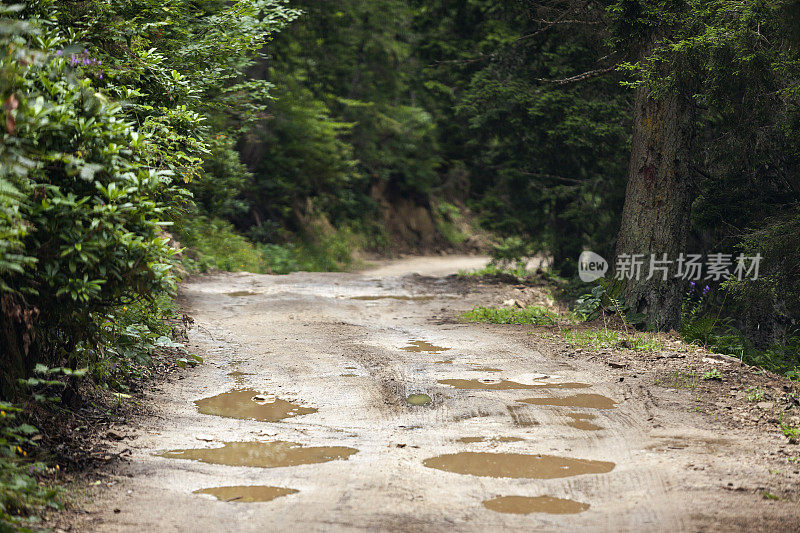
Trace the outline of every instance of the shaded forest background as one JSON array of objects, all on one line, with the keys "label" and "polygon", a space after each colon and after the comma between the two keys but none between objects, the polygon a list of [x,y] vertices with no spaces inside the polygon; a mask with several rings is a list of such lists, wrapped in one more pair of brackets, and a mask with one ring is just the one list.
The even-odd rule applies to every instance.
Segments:
[{"label": "shaded forest background", "polygon": [[[52,471],[52,465],[26,459],[38,430],[28,422],[34,405],[74,397],[80,381],[121,392],[150,375],[154,353],[174,348],[182,365],[197,364],[172,334],[181,317],[173,301],[179,276],[214,269],[283,273],[299,270],[341,270],[354,266],[363,252],[382,254],[478,249],[493,239],[496,271],[538,253],[550,259],[546,277],[585,320],[609,312],[642,329],[679,331],[683,337],[798,380],[800,299],[800,2],[794,0],[723,1],[643,0],[374,0],[300,1],[258,0],[36,0],[0,6],[0,347],[1,351],[0,513],[7,523],[24,524],[35,508],[52,503],[52,493],[37,483],[36,472]],[[580,284],[575,262],[583,249],[608,257],[632,247],[641,251],[763,255],[759,280],[703,280],[696,288],[683,281]]]}]

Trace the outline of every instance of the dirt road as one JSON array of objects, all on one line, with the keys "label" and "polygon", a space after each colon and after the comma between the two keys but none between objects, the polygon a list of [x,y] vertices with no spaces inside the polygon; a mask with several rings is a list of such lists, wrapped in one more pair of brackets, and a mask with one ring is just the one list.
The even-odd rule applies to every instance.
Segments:
[{"label": "dirt road", "polygon": [[687,408],[685,391],[652,392],[633,375],[623,381],[608,366],[590,358],[564,357],[524,330],[460,323],[448,318],[477,304],[497,304],[503,295],[493,289],[467,291],[441,275],[482,264],[481,258],[450,257],[406,260],[361,273],[298,273],[287,276],[221,274],[199,278],[181,288],[182,306],[195,319],[190,346],[205,362],[150,395],[155,415],[131,430],[136,438],[119,446],[133,449],[130,458],[100,492],[78,529],[96,531],[469,531],[510,530],[669,531],[690,530],[797,530],[797,504],[767,500],[756,490],[730,490],[767,473],[763,467],[747,462],[759,445],[757,436],[720,435],[706,417]]}]

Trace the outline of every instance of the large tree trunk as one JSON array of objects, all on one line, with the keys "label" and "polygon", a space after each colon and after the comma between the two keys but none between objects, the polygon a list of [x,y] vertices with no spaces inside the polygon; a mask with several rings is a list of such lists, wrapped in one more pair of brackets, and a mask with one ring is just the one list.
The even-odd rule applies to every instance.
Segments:
[{"label": "large tree trunk", "polygon": [[647,323],[663,331],[679,327],[683,282],[675,277],[675,263],[671,267],[667,281],[660,272],[647,281],[651,253],[659,260],[665,252],[669,260],[675,261],[680,253],[685,251],[692,197],[689,185],[689,164],[693,122],[693,108],[689,99],[679,95],[670,95],[654,100],[646,88],[641,88],[636,92],[632,147],[627,188],[616,252],[618,259],[621,254],[644,254],[641,278],[625,280],[624,298],[631,311],[646,314]]}]

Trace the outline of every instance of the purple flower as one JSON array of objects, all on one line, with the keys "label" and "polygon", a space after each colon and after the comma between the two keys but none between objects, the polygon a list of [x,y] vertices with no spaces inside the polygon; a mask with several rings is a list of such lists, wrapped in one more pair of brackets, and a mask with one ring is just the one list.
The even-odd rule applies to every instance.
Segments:
[{"label": "purple flower", "polygon": [[56,57],[57,56],[59,56],[63,55],[63,51],[64,50],[60,49],[55,52]]},{"label": "purple flower", "polygon": [[34,470],[34,466],[30,466],[29,470],[29,474],[32,475],[33,475],[35,468]]},{"label": "purple flower", "polygon": [[694,281],[690,281],[690,285],[693,290],[695,287],[695,283]]},{"label": "purple flower", "polygon": [[706,285],[703,290],[703,296],[706,296],[710,290],[710,289],[709,285]]}]

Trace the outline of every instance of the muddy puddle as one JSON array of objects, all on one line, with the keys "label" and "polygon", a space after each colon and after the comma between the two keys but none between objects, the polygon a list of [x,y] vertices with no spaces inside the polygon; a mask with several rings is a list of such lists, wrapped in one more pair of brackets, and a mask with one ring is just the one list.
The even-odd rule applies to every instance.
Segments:
[{"label": "muddy puddle", "polygon": [[556,498],[548,496],[527,497],[525,496],[502,496],[490,500],[486,500],[482,502],[485,507],[490,510],[503,513],[520,514],[542,513],[553,514],[574,514],[582,512],[588,509],[591,505],[567,499]]},{"label": "muddy puddle", "polygon": [[517,442],[524,441],[524,439],[519,437],[486,437],[472,436],[470,437],[464,437],[460,438],[455,442],[464,443],[494,442]]},{"label": "muddy puddle", "polygon": [[534,405],[551,406],[559,406],[604,409],[612,409],[616,408],[616,402],[605,396],[594,394],[578,394],[570,396],[557,398],[530,398],[518,400],[520,402]]},{"label": "muddy puddle", "polygon": [[358,377],[358,375],[353,373],[344,373],[346,374],[341,374],[341,377]]},{"label": "muddy puddle", "polygon": [[266,422],[276,422],[283,419],[317,412],[317,409],[303,406],[249,389],[237,389],[211,397],[194,401],[200,413],[204,414],[231,418],[255,420]]},{"label": "muddy puddle", "polygon": [[590,384],[573,382],[557,383],[547,383],[525,384],[502,379],[485,379],[451,379],[439,380],[438,383],[450,386],[457,389],[480,390],[502,390],[525,389],[572,389],[587,388],[591,386]]},{"label": "muddy puddle", "polygon": [[259,293],[251,291],[245,290],[241,290],[243,291],[236,291],[224,293],[228,296],[233,297],[241,297],[258,295]]},{"label": "muddy puddle", "polygon": [[346,447],[304,447],[298,443],[283,441],[273,441],[271,442],[228,442],[219,448],[205,448],[170,450],[155,455],[166,458],[195,460],[204,463],[224,465],[268,468],[320,463],[338,460],[346,460],[352,455],[358,452],[357,449]]},{"label": "muddy puddle", "polygon": [[355,300],[368,301],[389,300],[412,301],[428,301],[433,300],[436,296],[428,295],[411,296],[399,295],[368,295],[364,296],[357,296],[349,298]]},{"label": "muddy puddle", "polygon": [[268,486],[225,486],[221,487],[206,488],[194,491],[193,494],[205,494],[213,496],[221,501],[228,502],[255,503],[253,502],[267,502],[282,496],[298,493],[298,490],[287,488]]},{"label": "muddy puddle", "polygon": [[256,375],[255,373],[251,373],[240,371],[233,371],[226,374],[230,377],[233,377],[234,379],[239,378],[246,376]]},{"label": "muddy puddle", "polygon": [[433,345],[433,344],[423,340],[413,340],[409,341],[409,345],[401,348],[402,350],[410,352],[425,352],[430,353],[437,354],[450,349],[451,348]]},{"label": "muddy puddle", "polygon": [[597,474],[610,472],[615,466],[613,462],[596,461],[546,455],[535,455],[512,453],[467,452],[451,453],[426,459],[422,462],[426,467],[462,474],[499,478],[516,478],[545,479],[560,478],[588,474]]},{"label": "muddy puddle", "polygon": [[420,406],[432,404],[432,400],[430,396],[426,394],[412,394],[407,397],[407,404],[414,406]]},{"label": "muddy puddle", "polygon": [[572,420],[566,424],[569,426],[581,430],[593,431],[602,429],[602,428],[589,421],[595,419],[596,415],[580,413],[568,413],[566,416]]},{"label": "muddy puddle", "polygon": [[503,370],[498,368],[488,367],[477,367],[479,368],[475,368],[471,369],[471,371],[482,372],[491,372],[493,373],[498,372],[502,372]]},{"label": "muddy puddle", "polygon": [[434,361],[435,364],[451,364],[453,363],[453,359],[450,359],[446,360]]}]

